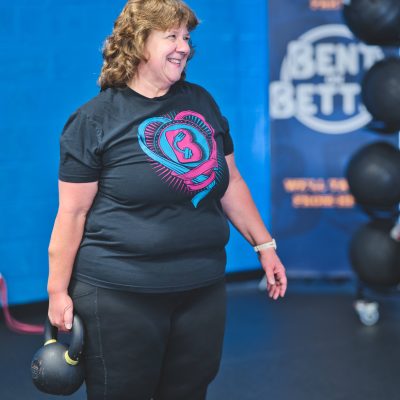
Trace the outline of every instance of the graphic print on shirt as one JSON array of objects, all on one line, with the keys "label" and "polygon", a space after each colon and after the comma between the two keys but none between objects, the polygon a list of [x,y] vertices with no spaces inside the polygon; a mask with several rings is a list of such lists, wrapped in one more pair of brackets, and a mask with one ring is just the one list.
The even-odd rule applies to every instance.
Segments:
[{"label": "graphic print on shirt", "polygon": [[191,201],[196,208],[201,200],[205,198],[215,186],[221,178],[221,173],[218,167],[218,160],[216,143],[214,137],[214,130],[201,114],[191,111],[183,111],[176,114],[150,118],[141,123],[138,129],[138,137],[141,148],[157,165],[157,173],[171,186],[180,191],[186,191],[193,194]]}]

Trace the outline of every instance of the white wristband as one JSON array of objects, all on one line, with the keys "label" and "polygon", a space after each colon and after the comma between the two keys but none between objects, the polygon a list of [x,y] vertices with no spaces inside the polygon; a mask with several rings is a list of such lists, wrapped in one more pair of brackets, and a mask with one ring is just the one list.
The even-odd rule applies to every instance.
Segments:
[{"label": "white wristband", "polygon": [[272,241],[261,244],[253,247],[253,248],[255,252],[259,252],[261,250],[269,248],[274,248],[276,251],[277,247],[275,239],[272,239]]}]

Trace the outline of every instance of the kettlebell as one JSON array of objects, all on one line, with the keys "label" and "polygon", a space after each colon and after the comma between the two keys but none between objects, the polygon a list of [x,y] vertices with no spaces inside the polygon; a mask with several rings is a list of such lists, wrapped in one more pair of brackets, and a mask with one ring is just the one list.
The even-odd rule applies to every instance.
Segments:
[{"label": "kettlebell", "polygon": [[69,395],[77,391],[84,381],[84,369],[80,357],[83,350],[84,338],[84,327],[81,318],[75,313],[71,334],[71,341],[69,346],[57,341],[58,329],[50,324],[50,320],[47,318],[45,323],[44,344],[34,355],[31,364],[31,373],[33,382],[38,389],[45,393],[57,395]]}]

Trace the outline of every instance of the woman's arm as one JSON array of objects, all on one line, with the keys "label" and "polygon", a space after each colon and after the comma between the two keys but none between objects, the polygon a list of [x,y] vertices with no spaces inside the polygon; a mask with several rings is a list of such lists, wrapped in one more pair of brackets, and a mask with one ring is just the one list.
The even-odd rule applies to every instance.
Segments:
[{"label": "woman's arm", "polygon": [[49,317],[52,324],[62,330],[70,329],[72,325],[73,315],[73,306],[72,301],[68,294],[68,288],[77,251],[81,242],[87,214],[92,204],[97,191],[97,182],[83,183],[72,183],[59,181],[59,207],[53,229],[49,246],[49,272],[48,283],[49,305]]},{"label": "woman's arm", "polygon": [[[221,201],[225,213],[231,222],[253,247],[272,240],[271,236],[261,218],[250,192],[235,163],[234,156],[235,155],[231,154],[226,157],[230,175],[229,187]],[[287,280],[285,270],[274,249],[272,247],[259,251],[259,259],[267,277],[267,287],[270,297],[276,299],[280,296],[283,297],[287,287]]]}]

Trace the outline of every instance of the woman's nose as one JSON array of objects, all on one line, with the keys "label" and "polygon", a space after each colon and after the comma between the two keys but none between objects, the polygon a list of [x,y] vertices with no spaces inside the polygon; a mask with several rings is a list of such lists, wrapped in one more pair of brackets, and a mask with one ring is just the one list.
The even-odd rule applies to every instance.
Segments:
[{"label": "woman's nose", "polygon": [[177,51],[181,53],[188,54],[189,54],[190,50],[190,46],[188,41],[182,38],[178,40],[177,47]]}]

